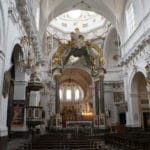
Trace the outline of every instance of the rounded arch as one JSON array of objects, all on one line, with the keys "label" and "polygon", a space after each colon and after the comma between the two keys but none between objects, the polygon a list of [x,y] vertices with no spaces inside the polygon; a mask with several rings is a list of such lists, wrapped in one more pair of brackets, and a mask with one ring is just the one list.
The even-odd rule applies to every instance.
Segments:
[{"label": "rounded arch", "polygon": [[108,36],[107,35],[106,40],[104,44],[104,53],[103,51],[105,62],[105,67],[107,68],[111,67],[112,64],[113,66],[113,67],[118,65],[118,63],[120,55],[120,51],[119,47],[120,43],[120,38],[115,27],[111,27],[109,31]]},{"label": "rounded arch", "polygon": [[60,79],[60,84],[66,81],[71,80],[80,85],[81,87],[86,88],[87,88],[87,86],[92,84],[92,79],[88,72],[85,71],[85,70],[74,68],[69,68],[64,70]]},{"label": "rounded arch", "polygon": [[131,83],[130,86],[131,103],[131,105],[130,112],[132,112],[131,117],[132,115],[133,124],[134,124],[139,127],[145,127],[144,118],[143,114],[144,114],[145,111],[149,109],[149,103],[148,99],[147,90],[146,85],[147,87],[147,82],[145,76],[141,71],[137,71],[137,73],[136,71],[132,77]]},{"label": "rounded arch", "polygon": [[19,59],[19,57],[22,57],[23,59],[23,54],[22,47],[18,44],[16,44],[13,49],[12,55],[11,58],[11,63],[15,65],[16,65]]},{"label": "rounded arch", "polygon": [[82,66],[78,65],[72,64],[74,65],[68,66],[64,69],[66,70],[71,69],[76,69],[74,70],[78,69],[76,70],[81,70],[86,73],[89,77],[90,78],[91,78],[91,83],[93,86],[94,81],[95,83],[95,79],[92,75],[91,77],[91,70],[90,68],[86,66],[84,66],[80,65]]},{"label": "rounded arch", "polygon": [[135,90],[139,90],[135,88],[138,88],[139,85],[140,87],[143,86],[138,83],[142,83],[141,84],[143,83],[145,87],[145,92],[146,90],[146,80],[145,75],[141,72],[139,71],[135,73],[132,79],[131,84],[131,93],[134,92],[138,92]]},{"label": "rounded arch", "polygon": [[[86,10],[87,11],[89,10],[97,13],[103,16],[107,19],[113,24],[115,25],[116,19],[115,15],[114,14],[110,8],[107,7],[105,3],[101,1],[102,2],[95,3],[91,2],[93,3],[87,2],[86,5],[88,6],[89,4],[90,8],[89,7],[85,7],[85,6],[79,4],[79,2],[77,6],[76,2],[68,2],[68,4],[66,0],[66,2],[62,1],[58,4],[55,3],[53,6],[54,6],[52,10],[50,8],[49,11],[46,13],[48,14],[42,14],[46,16],[42,17],[45,18],[39,22],[41,22],[40,35],[42,35],[41,38],[41,42],[42,40],[44,35],[45,29],[46,31],[47,25],[52,19],[64,13],[74,9]],[[45,5],[43,0],[43,8],[44,6],[48,9],[48,6],[46,7],[46,3]],[[80,3],[82,4],[81,1]]]},{"label": "rounded arch", "polygon": [[136,68],[137,70],[136,71],[132,71],[132,73],[130,75],[128,82],[129,87],[129,91],[131,91],[132,82],[136,74],[139,72],[142,74],[143,74],[143,75],[146,79],[146,74],[145,70],[140,68]]}]

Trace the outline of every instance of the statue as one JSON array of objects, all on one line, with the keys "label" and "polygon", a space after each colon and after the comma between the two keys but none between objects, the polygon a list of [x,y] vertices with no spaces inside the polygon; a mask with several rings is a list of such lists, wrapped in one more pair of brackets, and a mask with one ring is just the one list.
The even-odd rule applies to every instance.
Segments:
[{"label": "statue", "polygon": [[71,32],[71,36],[70,34],[71,38],[71,42],[73,47],[76,48],[80,49],[85,46],[84,36],[82,35],[78,27],[77,29],[76,27],[75,32]]},{"label": "statue", "polygon": [[93,72],[97,72],[99,70],[99,66],[102,66],[104,63],[104,61],[101,49],[95,44],[89,41],[85,41],[85,39],[83,35],[81,34],[79,29],[77,28],[76,27],[75,32],[71,32],[70,37],[71,35],[71,40],[66,44],[64,43],[59,46],[56,53],[55,54],[53,58],[52,63],[55,66],[62,66],[66,65],[71,55],[72,56],[79,57],[83,56],[84,57],[87,64]]}]

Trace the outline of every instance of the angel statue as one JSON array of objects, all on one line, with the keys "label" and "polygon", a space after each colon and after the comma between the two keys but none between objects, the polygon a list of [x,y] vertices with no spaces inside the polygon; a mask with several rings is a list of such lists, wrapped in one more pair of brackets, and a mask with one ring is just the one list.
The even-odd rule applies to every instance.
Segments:
[{"label": "angel statue", "polygon": [[76,27],[75,32],[71,32],[70,36],[71,38],[71,40],[66,43],[62,43],[58,48],[56,53],[54,54],[52,62],[54,66],[60,66],[60,65],[64,66],[66,65],[68,61],[71,56],[79,57],[83,56],[84,57],[87,64],[87,66],[89,66],[92,71],[97,71],[100,65],[101,67],[104,63],[104,61],[101,49],[100,48],[98,45],[91,43],[93,42],[87,41],[85,40],[84,36],[83,36],[78,28],[77,29]]}]

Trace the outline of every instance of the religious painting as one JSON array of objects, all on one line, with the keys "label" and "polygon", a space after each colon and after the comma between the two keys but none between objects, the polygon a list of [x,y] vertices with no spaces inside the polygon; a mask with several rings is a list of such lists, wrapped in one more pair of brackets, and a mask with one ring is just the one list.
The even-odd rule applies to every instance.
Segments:
[{"label": "religious painting", "polygon": [[24,103],[16,102],[14,102],[13,107],[13,113],[12,117],[11,126],[22,126],[24,121]]}]

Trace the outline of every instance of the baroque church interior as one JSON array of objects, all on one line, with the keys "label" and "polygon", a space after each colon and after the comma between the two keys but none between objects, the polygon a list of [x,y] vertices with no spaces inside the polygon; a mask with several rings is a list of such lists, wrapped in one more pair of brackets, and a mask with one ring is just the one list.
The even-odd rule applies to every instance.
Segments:
[{"label": "baroque church interior", "polygon": [[0,0],[0,150],[46,150],[50,149],[57,150],[150,150],[150,46],[150,0]]}]

